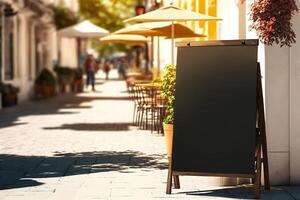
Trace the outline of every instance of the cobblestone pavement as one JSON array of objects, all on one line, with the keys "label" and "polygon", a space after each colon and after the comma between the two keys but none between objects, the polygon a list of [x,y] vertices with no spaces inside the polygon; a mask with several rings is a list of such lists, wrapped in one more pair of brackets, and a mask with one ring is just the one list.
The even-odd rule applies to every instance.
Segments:
[{"label": "cobblestone pavement", "polygon": [[[33,101],[12,108],[0,110],[0,200],[71,200],[76,199],[80,200],[99,199],[252,199],[252,190],[246,186],[234,188],[227,188],[215,187],[217,178],[193,177],[181,177],[182,189],[174,189],[172,195],[165,195],[167,164],[163,137],[131,126],[132,118],[133,104],[128,98],[124,82],[115,80],[106,82],[101,79],[97,79],[96,93],[86,92],[78,95],[72,94],[61,95],[47,100]],[[262,196],[265,199],[300,199],[299,187],[278,187],[269,192],[264,192]]]}]

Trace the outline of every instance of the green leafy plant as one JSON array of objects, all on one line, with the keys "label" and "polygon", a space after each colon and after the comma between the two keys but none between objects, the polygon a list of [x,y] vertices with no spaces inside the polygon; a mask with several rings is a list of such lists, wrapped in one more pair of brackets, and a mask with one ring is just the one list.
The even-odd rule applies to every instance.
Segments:
[{"label": "green leafy plant", "polygon": [[254,22],[250,25],[250,29],[255,29],[258,35],[259,39],[263,42],[268,45],[272,45],[273,43],[280,44],[280,46],[291,46],[291,44],[296,42],[296,35],[292,28],[291,18],[298,12],[297,4],[296,6],[295,0],[255,0],[253,4],[251,4],[251,12],[250,17]]},{"label": "green leafy plant", "polygon": [[[82,19],[88,19],[95,24],[104,28],[112,32],[120,29],[125,27],[124,20],[134,16],[135,15],[134,8],[137,4],[136,0],[109,0],[111,1],[105,0],[78,0],[79,8],[79,14]],[[91,43],[93,48],[99,52],[102,57],[107,57],[115,53],[120,52],[130,52],[132,47],[130,45],[122,44],[115,44],[99,45],[99,39],[93,39]]]},{"label": "green leafy plant", "polygon": [[83,78],[83,70],[81,68],[77,68],[75,69],[74,70],[74,80],[82,80]]},{"label": "green leafy plant", "polygon": [[176,74],[176,67],[173,65],[167,65],[162,75],[161,82],[161,88],[162,94],[166,99],[167,107],[166,112],[166,116],[164,120],[164,123],[169,124],[173,124],[174,120],[174,112],[175,98],[175,94]]},{"label": "green leafy plant", "polygon": [[35,81],[35,85],[52,86],[56,85],[56,80],[54,76],[50,70],[44,68],[37,77]]},{"label": "green leafy plant", "polygon": [[17,93],[21,90],[18,87],[14,86],[11,84],[1,83],[0,81],[0,93],[2,93],[2,107],[7,107],[17,105],[18,100]]},{"label": "green leafy plant", "polygon": [[60,3],[59,5],[55,6],[53,4],[52,9],[54,13],[54,21],[55,25],[58,30],[61,29],[65,28],[69,26],[71,26],[79,22],[79,17],[73,12],[68,8],[63,4],[65,3]]},{"label": "green leafy plant", "polygon": [[71,84],[75,77],[75,73],[74,70],[68,67],[56,66],[54,68],[55,73],[56,72],[58,79],[59,83],[66,84]]},{"label": "green leafy plant", "polygon": [[0,92],[3,94],[18,93],[20,91],[19,87],[13,86],[12,84],[0,83]]}]

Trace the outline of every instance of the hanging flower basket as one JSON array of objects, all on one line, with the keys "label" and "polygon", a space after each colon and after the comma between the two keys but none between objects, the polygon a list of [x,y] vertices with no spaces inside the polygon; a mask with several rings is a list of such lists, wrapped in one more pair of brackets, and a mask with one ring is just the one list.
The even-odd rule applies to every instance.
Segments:
[{"label": "hanging flower basket", "polygon": [[251,4],[251,12],[250,17],[253,21],[253,25],[250,25],[250,29],[255,29],[258,35],[259,39],[267,45],[271,45],[275,43],[281,46],[291,46],[291,44],[296,42],[296,35],[292,28],[291,18],[298,12],[297,4],[296,6],[295,0],[254,0],[254,3]]}]

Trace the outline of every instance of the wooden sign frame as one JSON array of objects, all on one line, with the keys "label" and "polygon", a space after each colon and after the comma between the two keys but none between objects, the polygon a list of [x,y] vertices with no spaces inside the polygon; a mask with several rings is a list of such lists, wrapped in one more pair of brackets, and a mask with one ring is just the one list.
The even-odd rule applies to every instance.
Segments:
[{"label": "wooden sign frame", "polygon": [[260,65],[258,62],[257,67],[257,116],[256,120],[257,122],[256,135],[256,139],[255,162],[255,174],[232,174],[206,173],[190,172],[174,171],[172,168],[172,158],[169,158],[169,163],[167,180],[167,184],[166,193],[171,195],[172,187],[172,176],[174,180],[174,188],[179,190],[180,186],[179,176],[213,176],[228,177],[232,177],[251,178],[252,182],[254,185],[254,198],[260,198],[261,192],[261,179],[262,177],[261,172],[263,166],[264,178],[264,186],[265,190],[270,190],[269,171],[268,159],[267,152],[267,143],[265,123],[265,116],[263,94],[262,88],[261,75]]}]

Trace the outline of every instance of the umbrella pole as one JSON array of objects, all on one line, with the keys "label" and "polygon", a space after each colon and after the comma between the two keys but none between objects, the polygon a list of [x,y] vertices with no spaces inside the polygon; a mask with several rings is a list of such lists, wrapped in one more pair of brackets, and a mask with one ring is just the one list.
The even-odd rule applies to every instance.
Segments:
[{"label": "umbrella pole", "polygon": [[157,40],[157,63],[158,67],[157,65],[158,69],[158,73],[157,71],[159,77],[160,73],[160,43],[159,39],[160,39],[158,35]]},{"label": "umbrella pole", "polygon": [[153,68],[154,64],[154,38],[155,37],[151,36],[151,68]]},{"label": "umbrella pole", "polygon": [[171,60],[172,58],[172,65],[174,65],[174,21],[172,21],[171,32],[171,37],[172,39],[171,44],[172,56]]}]

